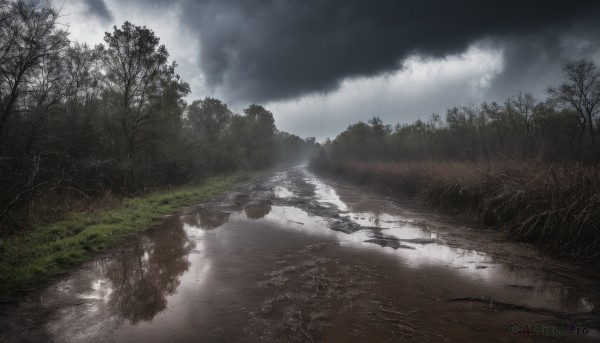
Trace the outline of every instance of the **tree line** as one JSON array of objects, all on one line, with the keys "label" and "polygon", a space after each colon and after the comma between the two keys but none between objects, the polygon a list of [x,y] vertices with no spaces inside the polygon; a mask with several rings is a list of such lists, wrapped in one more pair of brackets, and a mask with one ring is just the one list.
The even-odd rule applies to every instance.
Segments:
[{"label": "tree line", "polygon": [[332,141],[326,141],[321,152],[321,160],[350,160],[377,161],[418,160],[477,160],[504,159],[559,161],[580,161],[586,163],[596,163],[600,161],[600,149],[598,142],[600,135],[600,72],[594,62],[583,60],[566,63],[563,67],[563,79],[559,86],[547,88],[547,98],[539,99],[528,93],[520,93],[508,99],[503,103],[487,102],[477,105],[454,107],[447,110],[444,117],[434,113],[428,120],[418,120],[409,124],[398,124],[393,127],[384,123],[376,116],[369,121],[352,124]]},{"label": "tree line", "polygon": [[307,155],[316,145],[314,138],[305,139],[277,130],[272,113],[260,105],[250,105],[240,114],[233,113],[224,102],[213,98],[193,101],[189,106],[184,99],[190,92],[190,87],[176,72],[177,64],[169,59],[169,53],[152,30],[127,22],[104,35],[104,42],[94,47],[69,40],[68,33],[59,22],[59,11],[53,8],[19,0],[0,0],[0,190],[0,233],[16,230],[22,223],[22,219],[37,201],[59,201],[66,198],[89,199],[106,193],[133,194],[156,188],[182,184],[211,175],[245,169],[265,168],[277,162]]}]

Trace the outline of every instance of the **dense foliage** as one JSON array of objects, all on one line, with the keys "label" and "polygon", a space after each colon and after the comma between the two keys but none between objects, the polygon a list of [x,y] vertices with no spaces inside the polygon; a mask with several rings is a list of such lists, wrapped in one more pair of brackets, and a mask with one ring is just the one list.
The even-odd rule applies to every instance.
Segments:
[{"label": "dense foliage", "polygon": [[15,231],[28,213],[55,210],[64,202],[83,202],[108,194],[133,194],[155,188],[181,184],[212,175],[242,169],[267,167],[279,161],[304,155],[316,145],[314,139],[305,140],[277,130],[274,124],[273,114],[259,105],[251,105],[240,115],[232,113],[223,102],[211,98],[195,101],[188,107],[184,99],[190,92],[190,87],[176,73],[177,64],[169,60],[169,54],[152,30],[126,22],[105,35],[104,43],[94,47],[68,41],[68,34],[58,22],[59,14],[54,8],[23,1],[0,0],[0,190],[0,232]]}]

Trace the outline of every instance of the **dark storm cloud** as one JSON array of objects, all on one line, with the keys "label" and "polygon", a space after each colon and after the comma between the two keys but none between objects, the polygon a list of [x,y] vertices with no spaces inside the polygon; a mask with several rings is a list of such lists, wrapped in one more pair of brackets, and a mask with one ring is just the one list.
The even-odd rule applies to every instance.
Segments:
[{"label": "dark storm cloud", "polygon": [[108,9],[104,1],[105,0],[83,0],[86,7],[86,12],[90,15],[98,18],[105,22],[110,22],[114,19],[111,13]]},{"label": "dark storm cloud", "polygon": [[494,79],[488,95],[498,100],[514,95],[519,91],[531,92],[538,96],[543,96],[547,88],[558,84],[562,77],[562,66],[569,61],[583,59],[589,59],[600,65],[600,30],[591,17],[582,16],[577,24],[564,29],[554,28],[539,32],[525,34],[498,42],[504,48],[504,70]]},{"label": "dark storm cloud", "polygon": [[[200,63],[209,86],[218,87],[230,98],[239,100],[262,101],[292,98],[306,93],[332,90],[346,77],[375,75],[398,68],[401,59],[415,52],[436,57],[461,52],[475,41],[486,38],[504,43],[508,54],[507,63],[516,63],[507,67],[507,79],[538,60],[538,55],[554,54],[559,33],[567,31],[594,31],[598,37],[599,1],[544,2],[527,0],[511,3],[507,1],[375,1],[353,0],[266,0],[225,1],[221,0],[178,0],[183,21],[188,28],[199,35],[201,44]],[[155,3],[172,6],[173,1],[155,0]],[[527,52],[520,52],[518,48],[527,48]]]}]

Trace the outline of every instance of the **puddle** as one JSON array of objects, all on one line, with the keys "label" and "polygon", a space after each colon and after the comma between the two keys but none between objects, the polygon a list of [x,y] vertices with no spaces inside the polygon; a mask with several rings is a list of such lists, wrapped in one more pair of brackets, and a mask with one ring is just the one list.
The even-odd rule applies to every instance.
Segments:
[{"label": "puddle", "polygon": [[[547,325],[574,324],[587,327],[597,321],[598,299],[597,288],[588,289],[566,284],[527,266],[524,262],[513,264],[498,260],[488,253],[464,247],[452,247],[445,244],[433,220],[429,222],[386,198],[325,182],[301,167],[276,174],[268,180],[227,196],[219,201],[194,208],[185,215],[173,217],[120,248],[87,264],[15,306],[6,308],[0,319],[0,340],[75,342],[81,341],[152,342],[175,341],[381,341],[390,340],[529,341],[527,336],[509,336],[508,327],[514,323]],[[590,326],[587,335],[559,337],[566,340],[598,339],[598,332]],[[450,298],[466,298],[472,300],[448,302]],[[555,337],[535,337],[553,342]]]},{"label": "puddle", "polygon": [[252,202],[254,203],[250,203],[245,206],[244,211],[248,219],[254,219],[254,220],[263,218],[264,217],[270,213],[271,209],[271,207],[270,203],[266,202]]},{"label": "puddle", "polygon": [[294,196],[294,193],[289,189],[283,186],[278,186],[274,187],[273,191],[276,197],[281,198],[289,198]]},{"label": "puddle", "polygon": [[314,191],[316,195],[317,201],[332,204],[336,206],[339,210],[343,212],[348,210],[347,205],[340,198],[336,191],[330,186],[322,182],[317,178],[311,174],[310,174],[305,171],[305,174],[308,176],[303,180],[311,184],[315,187]]},{"label": "puddle", "polygon": [[210,209],[201,207],[197,209],[195,213],[192,213],[183,217],[184,222],[191,226],[195,226],[207,230],[215,229],[223,225],[228,219],[230,214],[227,212]]}]

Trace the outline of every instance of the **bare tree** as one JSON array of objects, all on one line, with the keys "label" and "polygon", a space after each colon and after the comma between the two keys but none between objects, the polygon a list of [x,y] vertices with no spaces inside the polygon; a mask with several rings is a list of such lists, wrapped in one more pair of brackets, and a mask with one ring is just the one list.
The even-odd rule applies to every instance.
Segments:
[{"label": "bare tree", "polygon": [[581,61],[570,62],[564,65],[563,69],[565,81],[556,88],[552,87],[548,88],[548,92],[556,103],[566,109],[574,110],[578,114],[580,123],[580,130],[579,140],[581,140],[587,127],[590,137],[590,143],[593,151],[597,153],[596,140],[596,134],[594,129],[595,119],[600,111],[600,73],[594,63],[586,60],[579,60]]},{"label": "bare tree", "polygon": [[535,98],[531,94],[520,92],[518,95],[510,99],[506,103],[506,110],[514,130],[520,133],[521,141],[521,155],[533,159],[535,151],[534,128],[534,117],[535,109],[538,104]]},{"label": "bare tree", "polygon": [[[67,92],[69,100],[70,111],[80,114],[89,115],[89,109],[90,105],[98,100],[99,95],[101,88],[98,81],[101,76],[100,72],[97,67],[97,56],[96,51],[89,48],[87,44],[74,43],[66,51],[66,55],[64,61],[64,65],[65,72],[70,88]],[[83,111],[87,113],[78,113]]]}]

